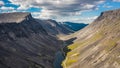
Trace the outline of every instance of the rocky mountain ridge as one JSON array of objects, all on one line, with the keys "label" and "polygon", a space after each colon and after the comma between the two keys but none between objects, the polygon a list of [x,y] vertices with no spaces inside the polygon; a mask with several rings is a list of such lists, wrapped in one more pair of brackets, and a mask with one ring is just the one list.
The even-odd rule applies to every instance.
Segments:
[{"label": "rocky mountain ridge", "polygon": [[68,36],[68,37],[72,38],[76,37],[77,39],[72,42],[74,43],[68,46],[69,47],[67,48],[71,50],[67,53],[66,58],[63,62],[63,64],[62,62],[63,68],[120,68],[120,59],[119,61],[120,53],[120,9],[116,9],[116,10],[107,11],[102,13],[101,14],[94,22],[83,29],[73,34]]},{"label": "rocky mountain ridge", "polygon": [[23,20],[27,20],[32,19],[32,17],[30,13],[26,12],[15,12],[13,13],[0,13],[0,23],[13,23],[11,22],[19,23],[23,21]]},{"label": "rocky mountain ridge", "polygon": [[55,59],[55,53],[61,50],[60,48],[61,48],[62,41],[58,40],[57,38],[47,34],[49,33],[43,28],[41,24],[34,19],[31,15],[32,14],[26,13],[3,13],[5,14],[0,14],[0,68],[53,68],[53,63]]}]

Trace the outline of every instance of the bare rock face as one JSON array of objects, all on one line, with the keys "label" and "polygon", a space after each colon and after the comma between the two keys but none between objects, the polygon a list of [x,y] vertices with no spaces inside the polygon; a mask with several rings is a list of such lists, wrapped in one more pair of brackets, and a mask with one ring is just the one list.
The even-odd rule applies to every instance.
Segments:
[{"label": "bare rock face", "polygon": [[30,13],[24,12],[16,12],[12,13],[4,13],[0,14],[0,23],[10,23],[14,22],[19,23],[26,19],[27,21],[27,19],[31,19],[32,17]]},{"label": "bare rock face", "polygon": [[43,28],[39,22],[38,22],[33,18],[32,17],[30,13],[2,13],[4,14],[0,14],[0,68],[53,68],[53,62],[55,58],[55,53],[60,50],[61,46],[60,48],[61,41],[57,40],[57,38],[52,36],[48,35],[47,31]]},{"label": "bare rock face", "polygon": [[63,66],[63,68],[120,68],[120,9],[115,10],[109,11],[104,12],[91,24],[85,28],[69,36],[72,37],[77,37],[77,38],[74,42],[74,43],[68,46],[68,50],[69,48],[71,51],[67,53],[66,58],[62,64]]}]

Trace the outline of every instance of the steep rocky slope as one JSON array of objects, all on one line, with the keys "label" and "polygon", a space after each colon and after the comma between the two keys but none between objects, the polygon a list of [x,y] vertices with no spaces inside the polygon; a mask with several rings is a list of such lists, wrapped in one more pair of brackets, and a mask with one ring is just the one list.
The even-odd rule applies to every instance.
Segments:
[{"label": "steep rocky slope", "polygon": [[63,68],[120,68],[120,9],[115,10],[109,11],[108,11],[101,13],[101,15],[91,24],[85,28],[67,37],[72,38],[76,37],[77,39],[73,41],[74,43],[68,46],[68,49],[72,50],[68,52],[65,59],[62,64],[63,66]]},{"label": "steep rocky slope", "polygon": [[66,26],[63,25],[65,24],[62,24],[58,22],[57,22],[54,20],[48,19],[50,20],[41,20],[37,19],[37,20],[44,28],[48,33],[48,34],[54,36],[59,35],[63,34],[61,35],[66,35],[70,34],[74,32],[73,30]]},{"label": "steep rocky slope", "polygon": [[55,53],[60,50],[61,46],[61,41],[57,40],[57,38],[52,36],[48,35],[47,31],[42,27],[42,25],[33,18],[32,17],[30,13],[3,13],[5,14],[0,14],[0,68],[53,68],[53,62],[55,58]]}]

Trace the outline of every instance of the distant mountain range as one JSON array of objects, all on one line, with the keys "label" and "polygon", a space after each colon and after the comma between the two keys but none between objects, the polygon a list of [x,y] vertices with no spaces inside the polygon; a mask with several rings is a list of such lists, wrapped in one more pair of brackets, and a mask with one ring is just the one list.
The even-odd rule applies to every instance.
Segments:
[{"label": "distant mountain range", "polygon": [[74,31],[77,31],[83,28],[89,24],[80,23],[68,22],[63,22],[63,24],[64,26],[69,28],[70,29]]},{"label": "distant mountain range", "polygon": [[65,34],[65,35],[75,32],[72,30],[68,28],[70,27],[63,26],[65,25],[58,23],[60,22],[56,22],[55,20],[48,19],[50,20],[42,20],[36,19],[36,21],[40,23],[45,30],[46,30],[49,35],[51,35],[55,36],[61,34]]},{"label": "distant mountain range", "polygon": [[61,34],[63,34],[67,35],[75,32],[76,31],[77,31],[83,28],[89,24],[80,23],[66,22],[60,23],[62,22],[57,22],[54,20],[48,19],[50,20],[42,20],[36,19],[44,28],[50,35],[54,35],[55,36]]}]

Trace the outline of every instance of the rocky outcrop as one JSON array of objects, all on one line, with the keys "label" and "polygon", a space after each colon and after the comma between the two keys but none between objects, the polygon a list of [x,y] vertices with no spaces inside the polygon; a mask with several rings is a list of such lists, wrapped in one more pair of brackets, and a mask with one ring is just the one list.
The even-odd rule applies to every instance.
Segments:
[{"label": "rocky outcrop", "polygon": [[113,10],[104,12],[91,24],[83,29],[69,36],[70,37],[74,37],[78,38],[74,41],[73,41],[74,43],[68,46],[68,49],[72,50],[68,52],[65,59],[62,64],[63,66],[63,68],[120,68],[120,9],[116,9],[118,10]]},{"label": "rocky outcrop", "polygon": [[2,13],[4,14],[0,14],[0,68],[53,68],[53,62],[55,58],[55,53],[60,50],[61,46],[61,41],[57,40],[57,38],[52,36],[48,35],[48,33],[42,26],[42,25],[33,18],[32,17],[30,13]]},{"label": "rocky outcrop", "polygon": [[1,13],[0,16],[0,23],[14,23],[12,22],[19,23],[23,21],[23,20],[27,20],[32,19],[32,17],[30,13],[24,12],[16,12],[12,13]]}]

